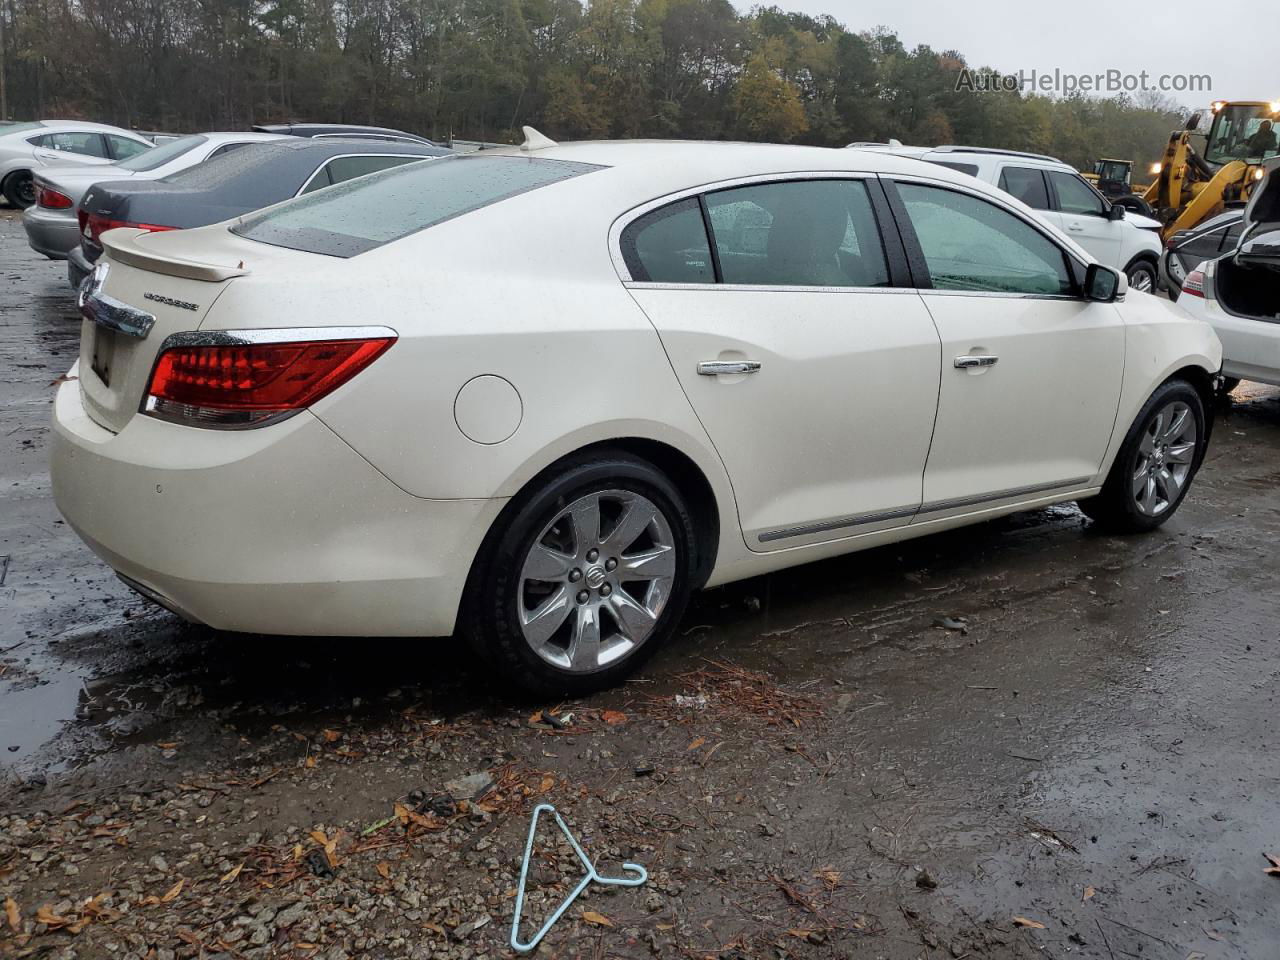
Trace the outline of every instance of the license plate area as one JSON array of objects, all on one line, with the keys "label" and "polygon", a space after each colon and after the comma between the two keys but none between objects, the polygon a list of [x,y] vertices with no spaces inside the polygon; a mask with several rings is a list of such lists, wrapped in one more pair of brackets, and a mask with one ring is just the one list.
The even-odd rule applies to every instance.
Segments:
[{"label": "license plate area", "polygon": [[116,350],[116,332],[98,326],[94,332],[91,365],[92,371],[106,387],[111,387],[111,376]]}]

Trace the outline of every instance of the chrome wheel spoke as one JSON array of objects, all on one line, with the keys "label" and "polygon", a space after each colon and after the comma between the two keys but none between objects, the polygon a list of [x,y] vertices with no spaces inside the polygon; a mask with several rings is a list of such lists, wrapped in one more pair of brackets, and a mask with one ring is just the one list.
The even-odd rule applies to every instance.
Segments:
[{"label": "chrome wheel spoke", "polygon": [[566,577],[573,566],[573,557],[542,544],[535,544],[530,551],[523,568],[523,578],[544,581],[558,581]]},{"label": "chrome wheel spoke", "polygon": [[524,614],[522,621],[524,635],[530,644],[536,647],[544,646],[566,620],[573,605],[568,587],[562,586],[534,609]]},{"label": "chrome wheel spoke", "polygon": [[570,507],[569,516],[573,531],[576,553],[581,557],[590,549],[598,545],[600,538],[600,498],[593,495],[578,500]]},{"label": "chrome wheel spoke", "polygon": [[1177,503],[1189,480],[1198,445],[1198,426],[1191,405],[1175,399],[1154,413],[1143,431],[1135,456],[1131,477],[1131,494],[1138,510],[1147,516],[1156,517],[1172,509]]},{"label": "chrome wheel spoke", "polygon": [[660,546],[638,553],[621,556],[618,569],[625,572],[618,576],[624,582],[632,580],[648,580],[673,577],[675,572],[675,549],[669,546]]},{"label": "chrome wheel spoke", "polygon": [[622,631],[629,639],[636,640],[643,639],[652,629],[656,623],[656,617],[623,590],[618,590],[609,597],[610,610]]},{"label": "chrome wheel spoke", "polygon": [[602,639],[598,605],[582,605],[577,608],[577,614],[568,651],[568,658],[572,669],[577,672],[590,672],[599,666]]},{"label": "chrome wheel spoke", "polygon": [[1174,408],[1167,427],[1160,439],[1166,444],[1181,436],[1191,416],[1190,409],[1184,405],[1179,405]]},{"label": "chrome wheel spoke", "polygon": [[1168,462],[1179,464],[1190,464],[1193,460],[1195,449],[1194,442],[1188,443],[1179,443],[1171,445],[1168,449],[1167,458]]},{"label": "chrome wheel spoke", "polygon": [[1150,457],[1154,452],[1155,448],[1156,438],[1151,431],[1146,431],[1142,436],[1138,449],[1140,454],[1145,457]]},{"label": "chrome wheel spoke", "polygon": [[628,503],[623,514],[619,518],[614,528],[601,544],[601,550],[620,555],[643,534],[657,515],[657,508],[645,498],[637,497]]}]

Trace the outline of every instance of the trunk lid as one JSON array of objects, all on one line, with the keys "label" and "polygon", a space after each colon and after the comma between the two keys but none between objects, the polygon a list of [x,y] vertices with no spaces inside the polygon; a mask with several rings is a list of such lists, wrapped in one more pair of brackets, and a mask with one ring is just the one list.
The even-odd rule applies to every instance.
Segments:
[{"label": "trunk lid", "polygon": [[156,358],[165,339],[172,334],[197,330],[215,301],[236,278],[250,273],[243,264],[245,242],[224,230],[217,231],[234,242],[193,243],[190,235],[149,233],[129,228],[104,232],[105,255],[99,269],[105,271],[88,280],[89,289],[82,293],[82,323],[80,389],[86,412],[97,424],[119,433],[140,408]]},{"label": "trunk lid", "polygon": [[1266,266],[1280,269],[1280,159],[1267,162],[1263,179],[1254,191],[1244,211],[1244,228],[1234,256],[1235,261],[1243,266]]}]

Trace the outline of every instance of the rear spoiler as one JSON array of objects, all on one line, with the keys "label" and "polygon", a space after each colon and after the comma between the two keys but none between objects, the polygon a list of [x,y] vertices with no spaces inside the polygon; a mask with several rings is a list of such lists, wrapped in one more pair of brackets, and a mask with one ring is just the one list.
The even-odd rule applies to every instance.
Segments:
[{"label": "rear spoiler", "polygon": [[143,236],[150,235],[151,231],[134,228],[117,228],[103,232],[100,238],[102,245],[115,261],[161,274],[200,281],[217,282],[246,275],[250,272],[241,265],[236,267],[230,267],[204,262],[188,260],[144,248],[138,241]]}]

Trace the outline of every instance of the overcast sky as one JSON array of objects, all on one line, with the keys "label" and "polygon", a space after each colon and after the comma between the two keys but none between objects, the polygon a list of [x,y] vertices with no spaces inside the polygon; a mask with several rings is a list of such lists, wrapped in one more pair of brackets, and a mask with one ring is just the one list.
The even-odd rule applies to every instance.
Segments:
[{"label": "overcast sky", "polygon": [[[1216,4],[1193,0],[1138,3],[1081,3],[997,0],[768,0],[785,9],[814,14],[828,13],[856,32],[883,25],[895,31],[908,48],[923,43],[937,50],[957,49],[972,67],[990,66],[1005,72],[1059,69],[1085,75],[1112,69],[1135,74],[1146,69],[1156,83],[1161,74],[1210,74],[1213,84],[1211,92],[1169,94],[1187,106],[1200,107],[1215,99],[1280,99],[1280,1]],[[751,3],[734,0],[744,10]]]}]

